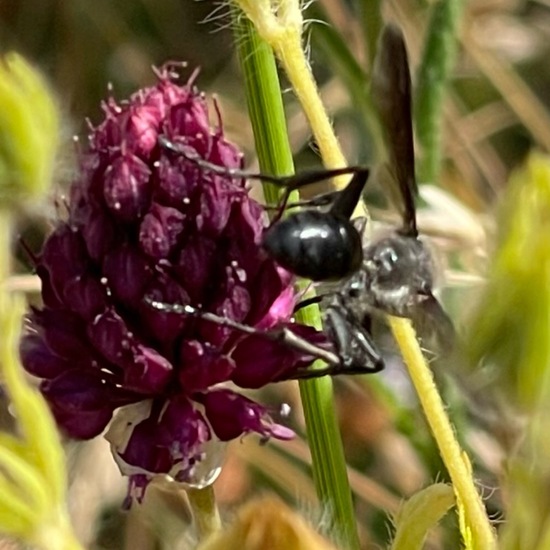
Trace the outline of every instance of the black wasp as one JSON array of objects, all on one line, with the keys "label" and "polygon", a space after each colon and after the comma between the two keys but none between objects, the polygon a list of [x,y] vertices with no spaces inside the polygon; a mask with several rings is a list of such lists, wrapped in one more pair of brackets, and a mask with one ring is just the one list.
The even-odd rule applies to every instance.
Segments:
[{"label": "black wasp", "polygon": [[[237,177],[254,177],[284,187],[285,191],[276,215],[264,236],[263,247],[280,265],[297,275],[315,281],[337,281],[335,289],[298,304],[297,309],[312,303],[322,303],[325,331],[334,345],[334,353],[309,343],[288,330],[259,331],[252,327],[185,305],[149,302],[153,307],[199,317],[251,334],[263,334],[266,338],[281,339],[288,345],[322,359],[329,363],[326,368],[297,373],[296,378],[305,378],[331,374],[356,374],[378,372],[385,366],[371,335],[371,318],[380,312],[422,321],[432,319],[431,325],[443,342],[452,340],[453,332],[452,324],[433,294],[433,261],[429,250],[419,238],[416,221],[415,198],[418,192],[415,176],[413,136],[411,109],[411,79],[405,43],[400,29],[390,24],[385,27],[380,40],[372,77],[372,94],[386,138],[388,153],[387,172],[399,198],[403,223],[399,229],[382,238],[373,240],[365,246],[362,241],[364,222],[355,222],[350,219],[369,177],[369,169],[359,167],[316,171],[285,178],[279,178],[227,169],[192,158],[207,170]],[[307,209],[280,219],[292,191],[318,181],[344,174],[354,174],[343,190],[316,197],[303,204],[316,209]],[[181,154],[186,153],[177,145],[161,138],[161,145]],[[319,210],[320,206],[328,206],[328,210]]]}]

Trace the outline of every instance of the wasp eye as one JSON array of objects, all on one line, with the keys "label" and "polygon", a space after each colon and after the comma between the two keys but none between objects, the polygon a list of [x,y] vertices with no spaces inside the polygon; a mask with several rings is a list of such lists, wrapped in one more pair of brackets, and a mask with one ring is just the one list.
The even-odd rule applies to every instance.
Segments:
[{"label": "wasp eye", "polygon": [[381,271],[390,272],[394,269],[394,266],[398,260],[398,256],[395,250],[391,248],[387,247],[381,250],[377,258],[378,267]]}]

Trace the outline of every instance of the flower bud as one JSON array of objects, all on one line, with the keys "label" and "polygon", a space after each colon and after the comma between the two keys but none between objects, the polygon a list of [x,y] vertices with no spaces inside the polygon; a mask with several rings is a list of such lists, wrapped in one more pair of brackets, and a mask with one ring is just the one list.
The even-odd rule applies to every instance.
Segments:
[{"label": "flower bud", "polygon": [[[179,87],[169,67],[159,70],[157,84],[117,104],[112,98],[104,104],[105,118],[91,133],[89,150],[80,159],[81,169],[71,188],[68,220],[61,221],[46,241],[35,266],[43,284],[43,309],[31,312],[31,330],[22,343],[22,359],[28,371],[43,378],[41,387],[60,426],[71,437],[85,439],[99,435],[110,424],[108,437],[121,471],[131,477],[131,488],[140,498],[148,481],[157,474],[168,474],[177,480],[200,485],[210,475],[199,465],[208,463],[207,449],[214,438],[225,441],[253,432],[286,440],[293,432],[273,422],[266,408],[228,387],[254,388],[291,377],[294,370],[308,365],[313,359],[280,342],[257,335],[252,337],[214,323],[151,307],[147,301],[187,305],[263,330],[290,327],[295,298],[290,275],[276,265],[260,246],[266,217],[262,207],[248,196],[243,180],[212,173],[189,158],[197,158],[230,168],[242,168],[242,153],[224,137],[221,128],[210,128],[206,99],[190,83]],[[295,328],[303,338],[325,340],[314,328]],[[189,157],[163,145],[161,136],[189,153]]]}]

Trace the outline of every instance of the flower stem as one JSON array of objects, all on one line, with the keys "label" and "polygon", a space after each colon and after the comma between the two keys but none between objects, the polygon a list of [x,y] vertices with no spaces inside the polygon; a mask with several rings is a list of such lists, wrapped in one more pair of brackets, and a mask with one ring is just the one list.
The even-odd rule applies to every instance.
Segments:
[{"label": "flower stem", "polygon": [[192,509],[195,523],[195,527],[198,539],[202,540],[213,533],[221,529],[221,522],[212,485],[209,485],[201,489],[191,488],[186,490],[190,505]]},{"label": "flower stem", "polygon": [[468,461],[459,445],[428,366],[418,344],[413,327],[408,319],[389,317],[389,322],[394,336],[397,342],[417,393],[429,425],[438,446],[441,456],[450,476],[457,498],[460,502],[463,509],[467,525],[471,531],[472,541],[472,548],[483,550],[490,550],[496,548],[495,534],[490,524],[480,496],[474,484]]},{"label": "flower stem", "polygon": [[[389,322],[411,376],[426,416],[452,480],[458,499],[463,506],[468,525],[472,532],[474,548],[489,550],[495,547],[495,539],[480,497],[475,488],[469,468],[457,441],[430,372],[420,349],[410,321],[404,319],[390,318]],[[331,167],[344,165],[344,158],[333,130],[321,101],[302,47],[302,20],[298,0],[279,0],[277,15],[269,10],[270,4],[268,0],[236,0],[255,25],[258,32],[272,47],[288,75],[297,96],[307,116],[320,149],[325,165]],[[313,416],[314,422],[323,423],[318,410]],[[307,394],[303,393],[305,407],[309,406]],[[312,454],[315,454],[315,441],[312,441]],[[317,400],[315,405],[320,406],[321,402]],[[316,480],[320,484],[326,481]],[[319,380],[315,384],[324,382]]]},{"label": "flower stem", "polygon": [[291,83],[298,100],[303,108],[311,127],[323,161],[327,168],[334,168],[346,166],[347,162],[342,152],[333,130],[332,125],[324,108],[311,70],[303,51],[301,41],[301,35],[296,32],[289,32],[287,36],[283,36],[272,44],[273,48],[283,67]]},{"label": "flower stem", "polygon": [[[329,118],[322,101],[303,47],[303,21],[300,2],[296,0],[278,0],[275,12],[270,0],[234,0],[253,23],[258,34],[273,50],[286,73],[299,102],[309,122],[324,164],[328,168],[345,167],[347,163],[334,132]],[[364,203],[360,203],[356,209],[359,215],[368,216]],[[345,176],[336,179],[338,188],[348,181]]]},{"label": "flower stem", "polygon": [[[251,23],[247,19],[239,20],[236,27],[236,39],[241,67],[243,71],[247,105],[254,136],[256,152],[258,156],[261,171],[273,175],[291,175],[294,171],[294,163],[288,139],[288,134],[276,65],[272,49],[255,31]],[[269,205],[277,204],[281,188],[278,188],[268,183],[263,185],[265,198]]]},{"label": "flower stem", "polygon": [[[332,380],[328,377],[320,379],[299,382],[312,458],[313,477],[318,496],[324,508],[324,514],[342,548],[354,549],[359,547],[354,513],[345,460],[333,404]],[[291,150],[288,141],[284,112],[280,94],[280,87],[272,49],[258,36],[249,20],[238,21],[238,36],[239,54],[245,76],[248,105],[261,167],[266,168],[274,175],[289,174],[293,170]],[[319,309],[308,308],[297,315],[300,322],[320,327]]]}]

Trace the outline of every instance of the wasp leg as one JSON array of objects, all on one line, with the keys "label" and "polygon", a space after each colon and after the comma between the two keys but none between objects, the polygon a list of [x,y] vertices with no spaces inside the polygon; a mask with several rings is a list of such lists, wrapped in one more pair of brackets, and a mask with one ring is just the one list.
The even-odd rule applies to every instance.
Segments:
[{"label": "wasp leg", "polygon": [[[337,197],[342,191],[331,191],[326,193],[320,194],[310,199],[297,201],[291,203],[287,203],[286,208],[287,210],[295,208],[306,207],[321,207],[330,205],[334,203]],[[268,210],[274,210],[278,211],[280,208],[280,206],[266,206],[265,209]]]},{"label": "wasp leg", "polygon": [[[367,345],[366,349],[371,349],[369,360],[366,365],[364,355],[362,361],[353,361],[348,357],[342,358],[337,354],[315,345],[302,338],[287,328],[277,328],[269,330],[260,330],[245,324],[187,305],[179,304],[168,304],[145,297],[145,301],[153,308],[166,313],[174,313],[199,318],[203,320],[236,330],[245,334],[260,336],[269,340],[280,342],[284,345],[328,363],[327,367],[311,369],[299,369],[288,378],[294,380],[304,380],[312,378],[318,378],[322,376],[344,374],[367,374],[377,372],[383,368],[382,360],[375,350]],[[336,343],[338,349],[342,344]]]},{"label": "wasp leg", "polygon": [[[271,223],[276,223],[281,217],[287,205],[291,193],[301,188],[324,180],[343,175],[353,174],[353,178],[343,190],[334,192],[331,210],[345,217],[350,218],[368,178],[369,172],[368,168],[357,166],[351,166],[335,169],[320,169],[303,172],[289,176],[280,177],[257,173],[250,173],[239,169],[226,167],[214,164],[197,157],[193,150],[181,144],[170,141],[166,136],[161,135],[157,138],[160,146],[182,156],[205,170],[227,177],[251,179],[257,179],[284,188],[284,192],[276,209],[277,211]],[[321,199],[322,204],[331,204],[325,199]]]},{"label": "wasp leg", "polygon": [[292,192],[302,187],[327,179],[341,175],[350,174],[354,175],[343,190],[333,192],[333,200],[330,212],[349,219],[359,200],[368,178],[369,174],[369,170],[363,167],[351,166],[346,168],[331,170],[322,170],[300,173],[288,178],[285,184],[284,191],[278,206],[278,211],[271,221],[271,226],[279,221],[282,216]]},{"label": "wasp leg", "polygon": [[338,366],[342,363],[337,355],[310,342],[300,337],[288,328],[276,328],[268,330],[260,330],[253,327],[213,313],[204,311],[189,305],[164,303],[145,297],[145,301],[153,308],[166,313],[174,313],[193,317],[238,331],[244,334],[260,336],[273,341],[278,341],[303,353],[322,360],[332,365]]},{"label": "wasp leg", "polygon": [[318,304],[322,302],[325,297],[330,296],[330,294],[320,294],[322,295],[317,295],[303,300],[297,303],[293,310],[293,313],[297,313],[298,311],[311,305]]},{"label": "wasp leg", "polygon": [[362,373],[375,373],[381,371],[384,367],[384,362],[373,341],[370,332],[362,325],[356,321],[338,300],[329,305],[325,314],[325,326],[335,344],[345,372]]}]

